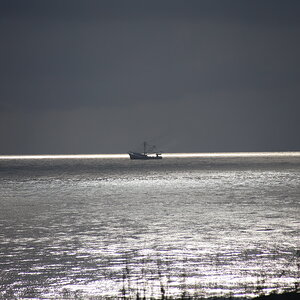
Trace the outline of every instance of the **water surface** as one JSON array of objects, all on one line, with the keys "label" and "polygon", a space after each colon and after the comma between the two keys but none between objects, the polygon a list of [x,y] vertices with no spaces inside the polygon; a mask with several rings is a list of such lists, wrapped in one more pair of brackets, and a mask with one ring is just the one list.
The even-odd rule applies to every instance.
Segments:
[{"label": "water surface", "polygon": [[184,294],[207,296],[232,294],[249,296],[262,289],[266,292],[291,287],[298,280],[297,255],[299,245],[300,154],[236,155],[213,155],[185,157],[166,155],[163,160],[133,161],[124,156],[114,157],[41,157],[37,158],[3,157],[0,161],[0,273],[0,295],[15,295],[19,297],[34,297],[55,298],[64,294],[92,296],[135,296],[139,293],[148,297],[166,295],[178,296]]}]

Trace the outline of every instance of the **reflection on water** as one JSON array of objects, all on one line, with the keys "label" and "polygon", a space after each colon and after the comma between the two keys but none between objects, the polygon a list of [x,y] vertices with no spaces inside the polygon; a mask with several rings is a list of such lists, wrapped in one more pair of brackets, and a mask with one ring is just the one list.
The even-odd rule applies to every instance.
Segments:
[{"label": "reflection on water", "polygon": [[82,293],[89,296],[135,296],[138,292],[140,296],[180,295],[184,292],[194,295],[249,295],[260,289],[267,291],[293,286],[298,276],[296,251],[299,247],[299,230],[300,162],[299,157],[237,158],[169,158],[162,161],[131,161],[127,159],[76,159],[4,160],[0,162],[0,257],[0,295],[4,295],[56,297],[65,293]]}]

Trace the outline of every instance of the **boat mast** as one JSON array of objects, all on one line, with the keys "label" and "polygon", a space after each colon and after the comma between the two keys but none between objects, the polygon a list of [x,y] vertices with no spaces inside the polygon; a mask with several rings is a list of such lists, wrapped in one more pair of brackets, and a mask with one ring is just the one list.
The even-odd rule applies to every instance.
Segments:
[{"label": "boat mast", "polygon": [[144,155],[146,155],[146,144],[148,143],[144,142],[143,144],[144,146]]}]

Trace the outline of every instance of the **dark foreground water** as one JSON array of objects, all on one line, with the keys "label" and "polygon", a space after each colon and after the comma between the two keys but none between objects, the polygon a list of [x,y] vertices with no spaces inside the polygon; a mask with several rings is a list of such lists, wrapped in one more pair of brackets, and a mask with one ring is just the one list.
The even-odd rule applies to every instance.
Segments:
[{"label": "dark foreground water", "polygon": [[5,297],[53,298],[83,295],[87,298],[94,296],[156,296],[167,295],[179,296],[183,294],[204,296],[223,295],[241,295],[251,296],[254,292],[277,290],[294,286],[299,279],[299,264],[300,196],[300,154],[276,156],[270,154],[262,156],[180,157],[166,157],[162,160],[152,161],[132,161],[127,158],[11,159],[0,159],[0,296]]}]

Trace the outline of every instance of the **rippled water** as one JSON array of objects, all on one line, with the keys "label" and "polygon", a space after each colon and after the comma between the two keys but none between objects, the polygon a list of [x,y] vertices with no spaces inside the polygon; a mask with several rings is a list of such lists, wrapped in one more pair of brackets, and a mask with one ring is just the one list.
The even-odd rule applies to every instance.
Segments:
[{"label": "rippled water", "polygon": [[19,297],[36,297],[53,298],[72,295],[97,296],[151,296],[191,294],[205,296],[234,294],[251,296],[255,292],[292,287],[299,278],[297,266],[299,262],[300,196],[300,155],[280,157],[269,155],[262,157],[171,157],[156,161],[132,161],[127,158],[11,159],[0,159],[0,295],[15,295]]}]

